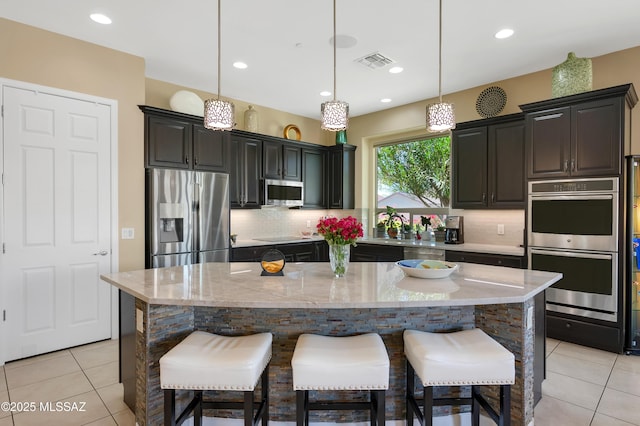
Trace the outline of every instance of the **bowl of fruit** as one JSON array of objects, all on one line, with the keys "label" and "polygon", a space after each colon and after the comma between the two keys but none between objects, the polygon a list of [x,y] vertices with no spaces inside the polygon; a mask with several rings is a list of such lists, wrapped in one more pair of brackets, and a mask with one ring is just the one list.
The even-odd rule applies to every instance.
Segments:
[{"label": "bowl of fruit", "polygon": [[410,259],[395,262],[397,266],[402,269],[404,273],[408,276],[419,278],[446,278],[458,269],[458,265],[455,263],[437,260]]}]

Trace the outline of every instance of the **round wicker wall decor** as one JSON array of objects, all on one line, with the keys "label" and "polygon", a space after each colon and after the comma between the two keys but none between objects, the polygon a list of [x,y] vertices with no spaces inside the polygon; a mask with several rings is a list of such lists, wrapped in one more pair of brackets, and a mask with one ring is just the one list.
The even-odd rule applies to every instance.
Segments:
[{"label": "round wicker wall decor", "polygon": [[501,87],[493,86],[483,90],[478,97],[476,103],[476,109],[479,115],[484,118],[494,117],[500,113],[506,105],[507,99],[506,93]]}]

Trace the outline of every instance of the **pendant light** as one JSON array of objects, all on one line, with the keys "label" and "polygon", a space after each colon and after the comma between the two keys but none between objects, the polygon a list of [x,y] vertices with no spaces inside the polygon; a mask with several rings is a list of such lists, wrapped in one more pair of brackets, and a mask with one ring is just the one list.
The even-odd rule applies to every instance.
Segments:
[{"label": "pendant light", "polygon": [[426,110],[426,115],[427,129],[431,132],[441,132],[454,129],[456,124],[455,119],[454,109],[452,104],[442,102],[442,86],[441,82],[442,78],[442,0],[439,0],[439,57],[438,62],[439,68],[438,72],[439,78],[439,102],[434,104],[427,105]]},{"label": "pendant light", "polygon": [[332,41],[333,45],[333,101],[327,101],[321,104],[321,128],[325,130],[334,131],[339,131],[346,130],[348,126],[348,119],[349,107],[348,103],[336,100],[336,23],[336,0],[333,0],[333,37]]},{"label": "pendant light", "polygon": [[220,95],[221,55],[221,0],[218,0],[217,4],[218,10],[218,40],[217,73],[217,89],[218,91],[216,99],[208,99],[204,105],[204,126],[209,129],[216,130],[231,130],[234,126],[234,104],[230,102],[221,100]]}]

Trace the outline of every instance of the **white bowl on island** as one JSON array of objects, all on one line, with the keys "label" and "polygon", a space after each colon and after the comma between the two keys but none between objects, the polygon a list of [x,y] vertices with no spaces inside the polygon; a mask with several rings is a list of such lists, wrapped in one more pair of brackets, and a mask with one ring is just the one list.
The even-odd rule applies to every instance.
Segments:
[{"label": "white bowl on island", "polygon": [[444,278],[448,276],[458,269],[458,265],[455,263],[437,260],[413,259],[407,259],[405,260],[397,261],[396,265],[401,268],[406,275],[419,278]]}]

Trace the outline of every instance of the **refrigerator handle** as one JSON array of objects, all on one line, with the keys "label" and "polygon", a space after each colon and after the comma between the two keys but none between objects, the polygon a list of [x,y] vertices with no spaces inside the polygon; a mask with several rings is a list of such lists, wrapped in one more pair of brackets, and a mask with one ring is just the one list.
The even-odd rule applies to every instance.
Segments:
[{"label": "refrigerator handle", "polygon": [[193,194],[192,217],[193,226],[192,243],[192,251],[197,251],[200,246],[200,198],[201,186],[198,180],[198,176],[196,173],[194,177],[194,182],[192,188]]}]

